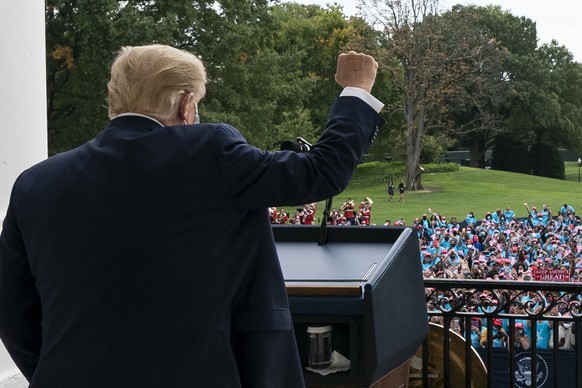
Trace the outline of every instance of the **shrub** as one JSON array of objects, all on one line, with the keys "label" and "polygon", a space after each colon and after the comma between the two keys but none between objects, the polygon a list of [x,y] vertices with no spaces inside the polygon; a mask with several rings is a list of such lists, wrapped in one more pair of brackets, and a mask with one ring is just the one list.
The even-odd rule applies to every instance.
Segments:
[{"label": "shrub", "polygon": [[492,168],[496,170],[530,174],[531,169],[528,159],[528,146],[523,142],[506,135],[501,135],[496,138],[493,150],[492,161]]},{"label": "shrub", "polygon": [[533,175],[565,180],[565,167],[564,162],[559,152],[558,148],[550,144],[544,143],[537,143],[530,146],[529,157],[529,161]]},{"label": "shrub", "polygon": [[420,164],[424,166],[425,164],[432,163],[437,163],[443,161],[447,149],[452,147],[455,143],[442,134],[439,135],[431,136],[429,135],[425,136],[420,159]]},{"label": "shrub", "polygon": [[454,172],[459,171],[460,166],[456,163],[429,163],[431,164],[426,164],[420,165],[425,169],[424,173],[443,173]]}]

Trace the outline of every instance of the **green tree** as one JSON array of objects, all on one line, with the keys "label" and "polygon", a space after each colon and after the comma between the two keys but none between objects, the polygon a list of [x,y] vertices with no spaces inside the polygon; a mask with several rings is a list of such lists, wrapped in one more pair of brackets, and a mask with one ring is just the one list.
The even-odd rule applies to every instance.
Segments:
[{"label": "green tree", "polygon": [[360,17],[351,17],[348,22],[348,28],[344,31],[348,36],[348,41],[341,51],[355,51],[369,54],[376,58],[380,65],[372,93],[386,105],[381,113],[386,122],[368,152],[374,156],[376,160],[406,160],[406,129],[402,107],[401,92],[394,82],[394,78],[400,78],[401,74],[384,64],[389,61],[395,62],[396,58],[387,50],[383,34]]},{"label": "green tree", "polygon": [[[236,75],[236,64],[244,63],[245,52],[260,52],[270,37],[265,31],[270,27],[267,0],[216,1],[202,0],[197,1],[145,0],[123,1],[105,0],[96,2],[85,0],[47,0],[46,7],[48,120],[49,140],[49,153],[53,154],[76,146],[89,139],[102,129],[107,120],[106,97],[106,84],[109,77],[108,70],[114,56],[121,46],[161,43],[192,51],[203,59],[208,69],[211,88],[215,84],[220,85],[221,77],[230,71]],[[261,64],[251,60],[255,66],[247,68],[260,74],[256,67]],[[262,69],[270,69],[264,62]],[[205,110],[203,105],[200,109],[204,115]],[[210,117],[219,115],[208,112]]]},{"label": "green tree", "polygon": [[[499,103],[494,96],[504,93],[503,70],[504,50],[476,24],[477,15],[469,9],[461,7],[442,15],[438,15],[439,0],[392,0],[374,1],[362,0],[362,7],[366,19],[381,27],[389,56],[384,59],[384,64],[393,70],[395,83],[402,93],[402,109],[406,123],[407,153],[406,163],[407,167],[406,178],[407,190],[422,190],[420,162],[426,134],[445,130],[461,139],[469,134],[493,127],[499,119],[497,111]],[[399,61],[393,61],[390,54]]]},{"label": "green tree", "polygon": [[329,107],[340,90],[334,80],[336,55],[354,35],[340,9],[335,6],[325,10],[319,7],[288,4],[271,6],[268,0],[213,1],[205,0],[192,1],[148,0],[91,2],[87,0],[48,0],[46,6],[47,32],[47,68],[50,154],[72,148],[91,138],[102,129],[107,120],[106,99],[106,83],[109,77],[108,70],[115,53],[121,46],[157,43],[168,44],[191,51],[201,57],[207,68],[209,80],[206,97],[199,106],[203,121],[228,122],[238,127],[250,142],[262,148],[275,149],[284,140],[300,135],[315,141],[327,118]]},{"label": "green tree", "polygon": [[516,17],[505,11],[504,15],[508,22],[502,24],[506,32],[501,34],[502,27],[497,30],[503,45],[507,47],[510,53],[510,58],[507,77],[511,85],[511,96],[504,108],[506,118],[502,125],[517,138],[521,138],[530,144],[535,143],[548,143],[573,149],[580,149],[582,144],[580,127],[582,126],[581,114],[582,92],[582,65],[573,61],[572,54],[564,47],[555,42],[537,47],[535,23],[529,19]]},{"label": "green tree", "polygon": [[393,78],[396,86],[402,94],[402,110],[406,128],[406,186],[408,190],[423,189],[420,180],[421,169],[419,165],[426,127],[431,124],[434,105],[430,98],[431,94],[435,87],[435,81],[441,74],[434,49],[438,44],[438,34],[430,28],[434,25],[422,24],[423,20],[437,14],[438,0],[411,0],[407,1],[391,0],[361,0],[360,9],[365,19],[383,31],[384,35],[383,41],[386,45],[388,56],[381,59],[382,63],[388,70],[393,72]]},{"label": "green tree", "polygon": [[326,122],[330,107],[340,90],[334,79],[337,55],[349,40],[349,25],[338,6],[326,9],[313,5],[306,6],[293,3],[287,3],[272,7],[272,14],[277,23],[274,35],[274,49],[284,60],[287,67],[280,72],[286,75],[282,89],[296,85],[295,94],[286,97],[278,108],[286,115],[288,120],[294,117],[305,117],[309,119],[308,123],[297,122],[288,126],[291,131],[286,135],[302,136],[311,141],[316,140]]},{"label": "green tree", "polygon": [[117,1],[101,1],[97,2],[85,0],[67,1],[47,0],[46,7],[47,102],[49,153],[53,154],[76,146],[93,136],[102,127],[107,118],[104,106],[106,95],[105,83],[114,43],[114,31],[111,19],[94,15],[109,15],[116,10]]},{"label": "green tree", "polygon": [[[515,16],[498,6],[478,7],[466,7],[456,6],[451,13],[464,13],[465,17],[461,24],[457,24],[459,30],[463,30],[462,23],[469,24],[480,35],[494,43],[502,54],[499,61],[491,61],[495,56],[489,55],[490,62],[476,68],[480,72],[487,75],[492,82],[471,82],[472,87],[482,85],[486,86],[481,95],[485,99],[477,99],[462,97],[459,105],[460,109],[456,108],[457,123],[467,122],[473,124],[474,111],[479,113],[480,118],[489,118],[488,122],[479,120],[473,130],[460,130],[467,126],[453,127],[453,134],[462,134],[457,137],[461,146],[467,146],[471,152],[471,166],[483,167],[485,150],[490,147],[497,136],[508,133],[516,140],[522,139],[528,142],[545,142],[576,149],[580,147],[580,64],[573,62],[572,56],[567,49],[556,42],[538,48],[535,23],[528,18]],[[476,34],[464,33],[467,38]]]},{"label": "green tree", "polygon": [[456,6],[450,11],[441,16],[448,27],[444,32],[449,37],[447,41],[456,43],[450,47],[458,53],[454,56],[460,59],[453,62],[454,66],[449,71],[457,77],[455,82],[451,82],[451,86],[445,89],[445,97],[441,118],[446,133],[462,147],[470,149],[470,165],[474,167],[485,167],[485,151],[497,134],[504,132],[505,128],[501,125],[503,116],[502,109],[509,99],[510,85],[505,75],[508,67],[508,50],[502,46],[486,23],[491,17],[490,13],[495,13],[498,9],[494,7],[485,8]]},{"label": "green tree", "polygon": [[531,170],[529,159],[529,152],[527,144],[522,140],[518,140],[510,134],[501,134],[495,138],[493,150],[492,163],[492,169],[529,174]]},{"label": "green tree", "polygon": [[541,110],[535,113],[533,130],[536,142],[544,142],[558,146],[579,149],[582,142],[582,93],[582,64],[574,62],[573,57],[566,47],[559,45],[555,40],[550,43],[542,45],[537,52],[540,56],[542,69],[545,73],[544,81],[546,89],[540,91],[540,100],[546,104]]},{"label": "green tree", "polygon": [[565,179],[565,167],[564,162],[560,154],[558,149],[555,145],[547,143],[535,143],[530,147],[529,156],[529,162],[534,175],[558,179]]},{"label": "green tree", "polygon": [[[75,147],[91,138],[102,129],[107,121],[107,90],[106,85],[109,78],[109,67],[114,56],[121,46],[157,43],[171,44],[180,47],[187,47],[193,31],[186,26],[195,24],[193,20],[200,7],[188,7],[189,2],[155,1],[122,1],[106,0],[100,1],[78,0],[47,0],[45,8],[47,65],[47,104],[49,147],[49,154],[53,154]],[[197,2],[210,8],[211,2]]]}]

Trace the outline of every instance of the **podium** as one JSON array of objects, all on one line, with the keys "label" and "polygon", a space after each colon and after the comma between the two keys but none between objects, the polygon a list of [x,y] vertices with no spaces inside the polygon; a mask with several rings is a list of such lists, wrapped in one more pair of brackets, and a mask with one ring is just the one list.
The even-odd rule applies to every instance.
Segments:
[{"label": "podium", "polygon": [[[361,387],[408,386],[408,362],[415,354],[428,333],[428,322],[418,240],[412,229],[399,227],[349,226],[327,226],[326,231],[326,243],[319,245],[321,229],[315,226],[273,225],[273,231],[286,285],[302,366],[308,367],[308,340],[307,327],[311,325],[333,325],[332,342],[333,350],[350,360],[349,370],[324,375],[304,369],[305,382],[308,387]],[[381,383],[392,379],[405,379],[404,383]],[[403,367],[406,373],[402,378]]]}]

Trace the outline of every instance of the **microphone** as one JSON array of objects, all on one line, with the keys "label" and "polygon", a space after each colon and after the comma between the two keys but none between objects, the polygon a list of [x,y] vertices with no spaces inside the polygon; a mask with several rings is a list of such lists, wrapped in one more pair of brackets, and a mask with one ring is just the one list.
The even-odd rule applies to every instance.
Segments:
[{"label": "microphone", "polygon": [[[311,144],[301,137],[297,137],[295,141],[286,140],[281,143],[280,148],[282,150],[288,150],[300,153],[303,152],[309,152],[312,146]],[[321,225],[320,225],[318,245],[325,245],[327,242],[327,221],[331,213],[332,199],[334,198],[327,198],[326,201],[325,208],[323,214]]]},{"label": "microphone", "polygon": [[302,152],[300,145],[295,141],[286,140],[281,143],[280,148],[282,150],[287,150],[297,152]]},{"label": "microphone", "polygon": [[309,152],[312,146],[312,145],[303,138],[301,137],[297,137],[295,141],[286,140],[281,143],[280,148],[282,150],[288,150],[300,153],[301,152]]}]

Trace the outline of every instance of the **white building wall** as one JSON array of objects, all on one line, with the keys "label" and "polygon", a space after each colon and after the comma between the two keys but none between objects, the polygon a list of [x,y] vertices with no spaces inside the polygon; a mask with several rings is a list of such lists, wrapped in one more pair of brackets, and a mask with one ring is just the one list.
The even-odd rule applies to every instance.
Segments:
[{"label": "white building wall", "polygon": [[[44,0],[2,0],[2,8],[0,14],[0,191],[0,221],[5,217],[11,188],[16,177],[25,169],[47,157],[46,83]],[[0,387],[22,387],[22,379],[17,375],[18,371],[4,348],[0,343]]]}]

